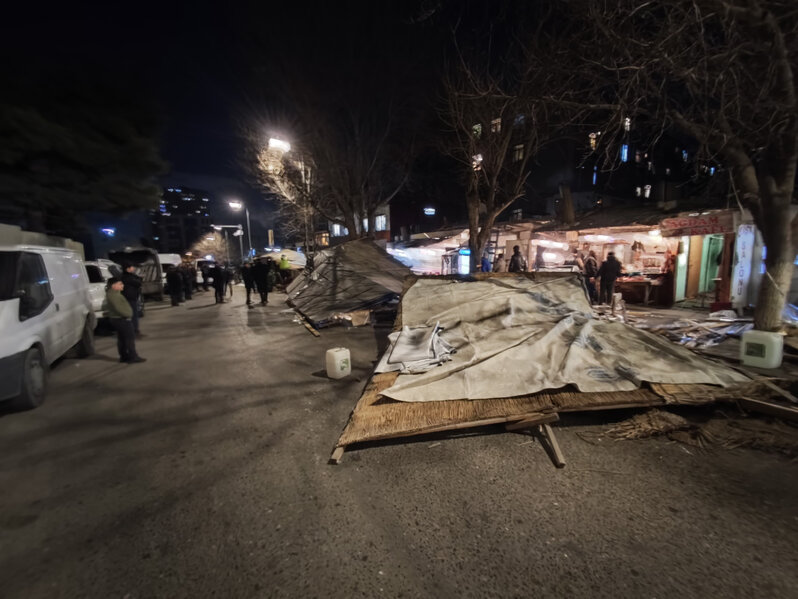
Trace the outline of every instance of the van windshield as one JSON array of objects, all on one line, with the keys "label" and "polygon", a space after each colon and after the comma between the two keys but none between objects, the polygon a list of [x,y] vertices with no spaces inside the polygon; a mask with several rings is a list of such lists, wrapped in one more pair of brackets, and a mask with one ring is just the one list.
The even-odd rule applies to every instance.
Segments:
[{"label": "van windshield", "polygon": [[20,252],[7,252],[0,252],[0,301],[12,299],[15,294],[15,289],[17,273],[17,268]]}]

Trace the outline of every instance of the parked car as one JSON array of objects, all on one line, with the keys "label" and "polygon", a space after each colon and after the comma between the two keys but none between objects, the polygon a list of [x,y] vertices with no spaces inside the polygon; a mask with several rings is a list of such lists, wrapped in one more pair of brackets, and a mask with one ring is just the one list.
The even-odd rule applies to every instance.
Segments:
[{"label": "parked car", "polygon": [[115,267],[118,268],[112,261],[101,259],[96,261],[89,261],[85,262],[85,267],[89,282],[89,293],[93,311],[98,322],[103,318],[103,305],[106,293],[106,284],[109,278],[114,276],[110,269]]},{"label": "parked car", "polygon": [[16,409],[28,409],[38,407],[45,399],[49,366],[72,349],[78,357],[86,357],[94,353],[94,337],[95,319],[89,292],[89,281],[82,258],[76,251],[63,248],[19,245],[0,247],[0,367],[0,401],[8,402]]},{"label": "parked car", "polygon": [[156,251],[150,248],[138,247],[139,248],[127,247],[121,250],[109,252],[109,259],[118,264],[133,264],[136,268],[136,272],[142,279],[142,296],[152,297],[160,301],[164,298],[163,271]]}]

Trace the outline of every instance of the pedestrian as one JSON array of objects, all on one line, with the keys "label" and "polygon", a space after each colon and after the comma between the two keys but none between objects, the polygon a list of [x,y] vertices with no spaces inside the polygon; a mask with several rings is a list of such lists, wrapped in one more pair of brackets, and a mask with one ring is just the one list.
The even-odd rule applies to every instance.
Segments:
[{"label": "pedestrian", "polygon": [[254,274],[252,264],[249,262],[245,262],[242,268],[242,278],[246,292],[246,305],[252,305],[251,296],[252,291],[256,289]]},{"label": "pedestrian", "polygon": [[178,269],[182,279],[183,289],[183,293],[185,300],[192,300],[193,284],[196,275],[192,275],[190,267],[186,264],[182,264]]},{"label": "pedestrian", "polygon": [[506,259],[505,261],[504,253],[498,253],[493,265],[493,272],[506,272],[507,270]]},{"label": "pedestrian", "polygon": [[280,277],[283,284],[287,285],[290,281],[291,277],[291,271],[290,273],[291,266],[289,261],[286,255],[282,254],[280,259],[279,266]]},{"label": "pedestrian", "polygon": [[481,260],[481,271],[484,272],[490,272],[491,270],[491,263],[487,253],[484,253]]},{"label": "pedestrian", "polygon": [[135,336],[132,319],[135,310],[131,306],[127,298],[123,296],[124,284],[120,278],[112,277],[108,280],[106,288],[105,315],[108,321],[117,334],[117,344],[120,363],[138,363],[146,361],[145,358],[138,356],[135,345]]},{"label": "pedestrian", "polygon": [[600,292],[599,301],[603,304],[610,304],[614,290],[615,281],[620,274],[622,269],[622,265],[615,257],[614,252],[609,251],[607,257],[598,270],[597,276],[600,280]]},{"label": "pedestrian", "polygon": [[124,286],[122,294],[129,303],[133,311],[132,322],[134,333],[136,337],[143,337],[140,331],[139,320],[139,304],[141,300],[142,279],[136,272],[136,266],[130,263],[123,264],[123,272],[120,279]]},{"label": "pedestrian", "polygon": [[587,257],[584,262],[584,271],[589,298],[592,304],[598,302],[598,293],[596,287],[596,279],[598,271],[598,262],[594,251],[590,250]]},{"label": "pedestrian", "polygon": [[167,269],[166,280],[168,290],[171,300],[171,306],[177,306],[180,304],[183,287],[183,279],[180,272],[178,270],[174,265],[169,265]]},{"label": "pedestrian", "polygon": [[268,301],[269,283],[270,267],[268,263],[258,259],[252,269],[253,280],[261,299],[261,305],[266,305]]},{"label": "pedestrian", "polygon": [[212,283],[215,293],[215,304],[224,303],[224,299],[226,280],[226,273],[221,263],[216,263],[214,267],[209,272],[209,277],[213,279]]},{"label": "pedestrian", "polygon": [[201,270],[202,282],[203,291],[207,292],[209,288],[210,282],[210,269],[206,262],[201,266]]},{"label": "pedestrian", "polygon": [[526,260],[520,251],[520,246],[516,245],[513,248],[513,254],[510,259],[508,267],[508,272],[526,272],[528,267]]}]

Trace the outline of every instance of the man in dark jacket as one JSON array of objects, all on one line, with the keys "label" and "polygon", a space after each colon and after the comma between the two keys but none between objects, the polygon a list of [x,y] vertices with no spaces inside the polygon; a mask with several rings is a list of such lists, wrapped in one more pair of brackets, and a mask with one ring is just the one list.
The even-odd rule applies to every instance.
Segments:
[{"label": "man in dark jacket", "polygon": [[513,248],[513,254],[510,259],[508,266],[508,272],[525,272],[527,269],[527,262],[523,255],[521,254],[520,250],[520,246],[516,245]]},{"label": "man in dark jacket", "polygon": [[224,303],[224,295],[226,283],[226,276],[227,274],[224,268],[220,263],[216,263],[214,267],[210,271],[210,275],[213,279],[213,285],[215,293],[215,297],[216,303]]},{"label": "man in dark jacket", "polygon": [[138,355],[135,346],[135,338],[131,318],[135,311],[123,295],[124,288],[121,280],[112,276],[108,281],[106,291],[105,314],[110,324],[117,334],[117,344],[121,363],[138,363],[146,361]]},{"label": "man in dark jacket", "polygon": [[136,267],[132,264],[128,263],[123,265],[123,272],[121,276],[121,281],[123,285],[122,294],[129,303],[133,311],[131,320],[135,336],[141,336],[139,325],[139,311],[138,306],[141,296],[142,278],[136,274]]},{"label": "man in dark jacket", "polygon": [[270,269],[268,264],[259,259],[252,268],[254,281],[261,298],[261,305],[268,304],[269,276]]},{"label": "man in dark jacket", "polygon": [[243,264],[241,273],[246,292],[246,305],[252,305],[251,294],[255,287],[254,271],[251,262],[247,262]]},{"label": "man in dark jacket", "polygon": [[594,251],[590,249],[588,257],[584,260],[584,269],[586,284],[588,290],[591,303],[598,303],[598,294],[596,288],[596,279],[598,271],[598,262]]},{"label": "man in dark jacket", "polygon": [[617,278],[621,273],[622,265],[615,257],[614,252],[609,252],[607,258],[598,270],[597,275],[600,280],[600,295],[599,297],[600,303],[607,304],[611,303],[615,282]]},{"label": "man in dark jacket", "polygon": [[166,281],[171,299],[171,306],[178,306],[180,303],[183,285],[183,280],[180,271],[173,265],[169,265],[166,276]]}]

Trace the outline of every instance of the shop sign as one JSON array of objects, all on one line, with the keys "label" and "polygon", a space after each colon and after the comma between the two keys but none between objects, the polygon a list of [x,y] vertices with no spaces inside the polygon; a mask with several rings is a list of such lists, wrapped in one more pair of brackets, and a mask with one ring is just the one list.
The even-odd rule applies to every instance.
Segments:
[{"label": "shop sign", "polygon": [[737,233],[735,247],[735,256],[732,274],[732,284],[730,294],[730,299],[734,307],[741,307],[747,305],[748,286],[751,275],[755,237],[755,226],[751,224],[740,226]]},{"label": "shop sign", "polygon": [[683,214],[675,217],[663,219],[660,226],[662,236],[687,236],[730,233],[734,231],[734,211],[721,211],[704,214]]}]

